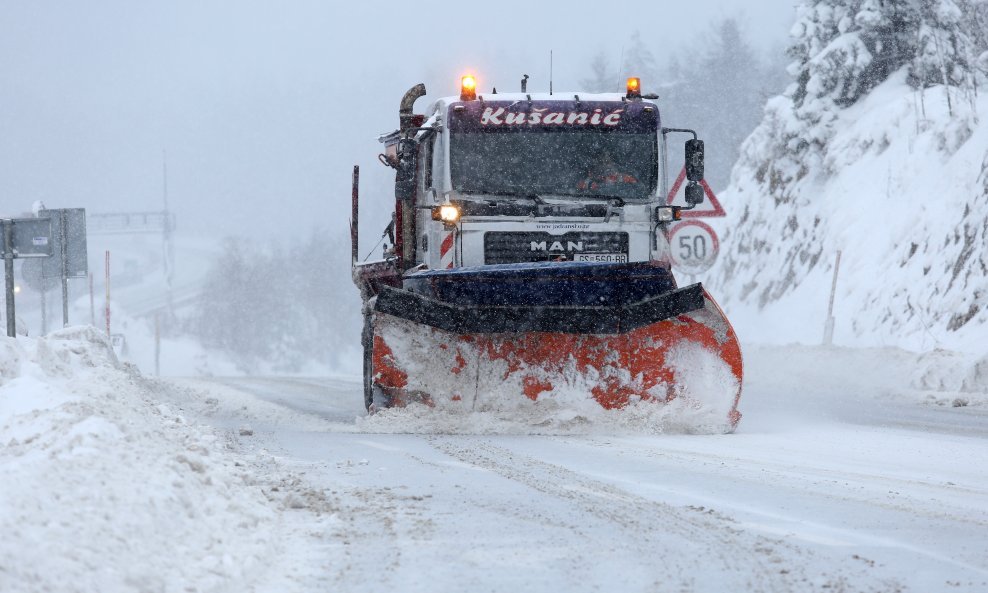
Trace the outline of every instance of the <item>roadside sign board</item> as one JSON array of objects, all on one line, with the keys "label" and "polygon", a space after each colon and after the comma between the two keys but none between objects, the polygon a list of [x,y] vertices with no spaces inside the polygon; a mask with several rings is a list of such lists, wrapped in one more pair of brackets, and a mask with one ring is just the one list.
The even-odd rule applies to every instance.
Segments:
[{"label": "roadside sign board", "polygon": [[[84,208],[68,208],[62,209],[41,210],[38,217],[48,217],[51,221],[52,251],[51,256],[43,261],[42,268],[43,276],[47,278],[60,278],[62,274],[62,253],[66,254],[66,278],[88,278],[88,267],[86,213]],[[63,236],[65,240],[64,250],[61,243]],[[65,223],[64,235],[62,231],[63,219]]]},{"label": "roadside sign board", "polygon": [[10,229],[11,235],[11,244],[14,258],[48,257],[52,254],[53,248],[52,226],[50,218],[26,218],[24,219],[11,219],[12,225],[0,225],[0,255],[6,256],[5,247],[7,243],[4,235],[6,227]]},{"label": "roadside sign board", "polygon": [[31,258],[24,261],[21,265],[20,275],[25,285],[31,289],[40,292],[53,290],[58,287],[60,280],[59,276],[55,275],[45,275],[44,271],[46,259],[38,258]]},{"label": "roadside sign board", "polygon": [[719,252],[719,242],[715,232],[710,226],[701,221],[680,221],[671,228],[669,233],[672,261],[676,270],[693,276],[709,270],[715,262]]},{"label": "roadside sign board", "polygon": [[[704,179],[698,183],[703,187],[706,200],[693,209],[681,211],[681,218],[719,217],[725,217],[726,213],[710,187]],[[673,185],[667,197],[667,205],[685,206],[685,189],[686,171],[684,166]]]}]

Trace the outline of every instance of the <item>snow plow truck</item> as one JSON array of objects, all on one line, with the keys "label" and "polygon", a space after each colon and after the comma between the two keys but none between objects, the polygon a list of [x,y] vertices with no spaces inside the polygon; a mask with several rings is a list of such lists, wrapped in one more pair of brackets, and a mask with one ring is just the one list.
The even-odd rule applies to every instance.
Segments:
[{"label": "snow plow truck", "polygon": [[[399,129],[379,137],[385,148],[378,160],[395,170],[394,211],[384,233],[383,258],[371,262],[358,259],[359,169],[354,166],[351,229],[353,276],[363,301],[364,402],[369,412],[419,402],[436,408],[491,411],[531,406],[595,407],[611,410],[653,405],[693,419],[697,432],[731,432],[738,425],[743,361],[736,335],[725,315],[700,283],[679,287],[672,271],[668,231],[682,213],[703,201],[703,143],[692,130],[662,127],[656,95],[642,94],[639,79],[629,78],[625,93],[528,93],[524,79],[521,92],[479,94],[474,76],[463,76],[459,95],[437,99],[422,115],[413,112],[413,103],[427,93],[422,83],[409,89],[399,104]],[[686,206],[668,206],[668,139],[675,134],[693,134],[685,140]]]}]

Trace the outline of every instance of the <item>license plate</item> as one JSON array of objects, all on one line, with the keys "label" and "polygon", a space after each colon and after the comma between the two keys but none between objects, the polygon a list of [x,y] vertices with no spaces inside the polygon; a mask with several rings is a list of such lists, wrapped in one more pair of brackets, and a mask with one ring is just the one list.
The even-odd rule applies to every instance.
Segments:
[{"label": "license plate", "polygon": [[628,258],[627,254],[621,253],[578,253],[574,255],[574,261],[579,262],[617,263],[628,263]]}]

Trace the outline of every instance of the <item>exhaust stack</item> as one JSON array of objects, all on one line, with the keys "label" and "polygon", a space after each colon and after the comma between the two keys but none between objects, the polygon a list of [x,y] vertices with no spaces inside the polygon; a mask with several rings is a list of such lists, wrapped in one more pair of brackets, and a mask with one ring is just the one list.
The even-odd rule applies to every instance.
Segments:
[{"label": "exhaust stack", "polygon": [[414,115],[412,111],[415,101],[426,94],[426,88],[423,83],[419,83],[406,92],[401,101],[399,111],[400,131],[403,132],[414,127]]}]

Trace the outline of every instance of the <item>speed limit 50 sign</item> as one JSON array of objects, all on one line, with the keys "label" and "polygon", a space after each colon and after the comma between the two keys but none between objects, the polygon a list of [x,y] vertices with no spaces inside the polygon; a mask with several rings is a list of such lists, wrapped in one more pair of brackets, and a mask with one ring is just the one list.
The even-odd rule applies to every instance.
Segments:
[{"label": "speed limit 50 sign", "polygon": [[710,226],[703,222],[694,220],[680,222],[671,228],[669,233],[671,254],[674,267],[682,273],[693,275],[707,271],[715,263],[719,250],[719,243],[715,232]]}]

